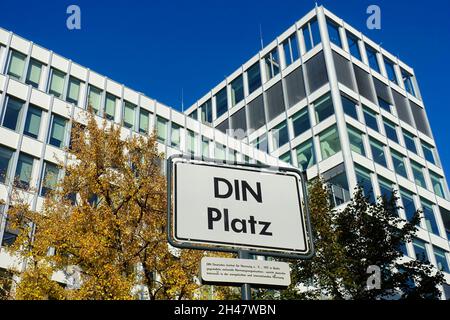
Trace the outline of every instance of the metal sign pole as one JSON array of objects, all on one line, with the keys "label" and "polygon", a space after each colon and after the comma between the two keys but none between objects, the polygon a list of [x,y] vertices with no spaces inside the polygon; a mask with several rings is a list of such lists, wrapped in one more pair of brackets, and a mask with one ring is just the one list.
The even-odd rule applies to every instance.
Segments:
[{"label": "metal sign pole", "polygon": [[[244,300],[251,300],[251,285],[249,284],[243,284],[241,287],[241,299]],[[251,259],[251,254],[247,251],[239,250],[238,253],[238,257],[241,259]]]}]

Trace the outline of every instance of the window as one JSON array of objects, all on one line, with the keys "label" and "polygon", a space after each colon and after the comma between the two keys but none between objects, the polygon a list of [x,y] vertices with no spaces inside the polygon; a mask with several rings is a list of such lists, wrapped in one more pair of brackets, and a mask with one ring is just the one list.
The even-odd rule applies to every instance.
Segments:
[{"label": "window", "polygon": [[43,175],[42,185],[40,195],[43,196],[47,195],[48,192],[55,189],[57,184],[59,173],[59,168],[55,164],[47,162],[44,162]]},{"label": "window", "polygon": [[263,101],[263,97],[264,96],[260,95],[259,96],[250,102],[247,107],[246,106],[248,116],[249,124],[249,130],[253,131],[258,129],[261,127],[266,124],[264,105]]},{"label": "window", "polygon": [[2,125],[5,127],[10,129],[16,131],[19,129],[20,123],[21,113],[23,109],[23,102],[17,99],[16,99],[9,96],[7,98],[6,111],[5,111]]},{"label": "window", "polygon": [[34,158],[26,154],[22,153],[20,153],[16,169],[15,177],[16,185],[17,186],[24,189],[28,189],[30,187],[30,183],[32,174],[33,164]]},{"label": "window", "polygon": [[248,83],[249,95],[261,86],[261,79],[259,62],[257,62],[248,69],[247,72]]},{"label": "window", "polygon": [[298,148],[296,149],[297,155],[297,166],[303,171],[307,170],[309,168],[315,164],[315,159],[313,143],[311,139],[296,147]]},{"label": "window", "polygon": [[140,108],[139,121],[139,132],[142,134],[148,134],[149,130],[149,111],[146,110],[142,108]]},{"label": "window", "polygon": [[69,80],[67,98],[66,96],[66,101],[70,103],[76,104],[78,103],[80,88],[81,81],[73,77],[70,77]]},{"label": "window", "polygon": [[350,196],[348,182],[346,173],[345,168],[343,164],[341,164],[323,173],[323,178],[328,186],[330,191],[329,195],[330,201],[333,207],[338,206],[350,200]]},{"label": "window", "polygon": [[292,121],[294,133],[294,136],[298,136],[305,132],[311,128],[309,116],[308,109],[306,106],[305,108],[298,112],[292,117]]},{"label": "window", "polygon": [[363,156],[365,156],[365,151],[362,133],[352,127],[348,127],[348,132],[351,150]]},{"label": "window", "polygon": [[289,150],[288,152],[280,156],[279,159],[284,162],[291,164],[291,153]]},{"label": "window", "polygon": [[416,97],[417,97],[415,91],[413,81],[412,79],[413,77],[410,73],[403,69],[401,69],[403,84],[404,82],[405,89],[407,92]]},{"label": "window", "polygon": [[398,174],[404,177],[404,178],[408,178],[407,175],[405,164],[405,160],[404,156],[397,152],[391,149],[392,161],[393,161],[394,171]]},{"label": "window", "polygon": [[226,158],[226,146],[225,146],[221,144],[216,143],[215,146],[215,159],[220,160],[225,160]]},{"label": "window", "polygon": [[416,144],[415,143],[414,136],[413,136],[409,133],[405,131],[403,131],[404,141],[405,139],[405,145],[408,150],[412,152],[417,154]]},{"label": "window", "polygon": [[13,78],[20,81],[23,75],[24,70],[25,66],[26,55],[23,54],[19,52],[12,50],[11,49],[10,57],[9,66],[7,74]]},{"label": "window", "polygon": [[358,120],[357,109],[357,103],[350,99],[344,96],[341,96],[344,113],[353,118],[357,120]]},{"label": "window", "polygon": [[367,170],[361,167],[357,166],[355,168],[356,177],[358,185],[363,188],[364,194],[365,196],[369,198],[370,202],[375,202],[375,197],[373,192],[373,188],[371,180],[371,173]]},{"label": "window", "polygon": [[413,245],[416,257],[416,259],[425,262],[429,262],[428,253],[427,254],[426,244],[423,240],[417,239],[413,239]]},{"label": "window", "polygon": [[0,181],[1,183],[5,183],[6,179],[9,175],[9,173],[11,161],[13,154],[13,150],[10,149],[2,146],[0,146]]},{"label": "window", "polygon": [[267,80],[269,80],[279,74],[280,70],[280,66],[278,52],[277,48],[273,50],[264,57],[264,61],[266,72]]},{"label": "window", "polygon": [[[8,218],[6,218],[6,223],[4,232],[1,244],[1,246],[6,247],[12,246],[16,240],[19,234],[18,230],[15,230],[11,228],[10,222]],[[9,287],[8,291],[10,291],[12,280],[12,274],[8,274],[7,277],[8,277],[8,281],[7,286]],[[5,269],[0,269],[0,279],[2,280],[6,279],[4,278],[5,274],[1,274],[2,270],[4,270]],[[4,289],[2,288],[4,287],[0,288],[0,289]]]},{"label": "window", "polygon": [[165,119],[158,116],[157,117],[157,140],[162,143],[165,144],[166,144],[167,140],[167,136],[168,126],[167,127],[168,120]]},{"label": "window", "polygon": [[195,155],[196,145],[196,134],[192,131],[188,129],[187,130],[187,152],[191,154],[191,155]]},{"label": "window", "polygon": [[216,105],[216,118],[218,118],[226,112],[228,107],[227,104],[227,92],[226,87],[225,87],[217,93],[215,97]]},{"label": "window", "polygon": [[444,187],[443,178],[436,174],[430,171],[429,172],[429,173],[431,181],[433,188],[434,193],[440,197],[442,198],[446,198],[445,195],[444,191]]},{"label": "window", "polygon": [[439,236],[439,231],[436,220],[433,208],[433,205],[429,202],[423,199],[421,199],[422,210],[424,215],[425,224],[428,231],[434,234]]},{"label": "window", "polygon": [[342,44],[339,31],[339,26],[335,23],[328,19],[327,20],[327,24],[330,41],[337,45],[338,47],[342,47]]},{"label": "window", "polygon": [[27,114],[24,131],[24,135],[26,135],[35,139],[38,139],[40,128],[42,114],[42,110],[39,108],[35,106],[30,104],[28,108]]},{"label": "window", "polygon": [[231,82],[231,106],[235,105],[244,99],[244,94],[243,79],[242,75],[241,75]]},{"label": "window", "polygon": [[367,57],[369,62],[369,66],[374,70],[380,73],[380,70],[377,58],[377,54],[376,50],[366,44]]},{"label": "window", "polygon": [[49,89],[48,93],[54,95],[55,97],[62,98],[63,94],[65,77],[65,73],[56,69],[51,69],[50,82]]},{"label": "window", "polygon": [[263,134],[263,135],[258,137],[254,140],[253,140],[251,144],[257,149],[259,150],[267,153],[268,151],[268,145],[267,134]]},{"label": "window", "polygon": [[273,145],[273,149],[275,150],[289,142],[289,137],[287,124],[286,122],[282,122],[282,123],[276,126],[272,131]]},{"label": "window", "polygon": [[441,271],[448,273],[450,273],[449,265],[448,261],[446,257],[447,252],[442,249],[435,246],[433,246],[434,253],[438,269]]},{"label": "window", "polygon": [[178,149],[180,148],[180,127],[178,124],[174,123],[172,123],[171,134],[171,146]]},{"label": "window", "polygon": [[424,177],[423,170],[424,168],[422,166],[415,162],[411,160],[411,165],[414,178],[416,185],[420,186],[421,187],[426,188],[425,178]]},{"label": "window", "polygon": [[292,107],[302,100],[306,97],[306,93],[302,66],[299,66],[294,70],[287,75],[284,79],[288,105],[288,107]]},{"label": "window", "polygon": [[134,129],[135,117],[135,110],[136,106],[127,101],[124,102],[123,121],[123,125],[128,128]]},{"label": "window", "polygon": [[370,139],[370,144],[372,153],[372,157],[375,162],[385,167],[387,167],[385,154],[384,149],[384,145],[377,141],[373,139]]},{"label": "window", "polygon": [[389,112],[391,112],[391,104],[382,98],[378,96],[377,95],[378,104],[380,107],[381,108]]},{"label": "window", "polygon": [[323,160],[327,159],[342,150],[341,149],[338,133],[337,130],[335,126],[333,126],[320,134],[319,136],[322,159]]},{"label": "window", "polygon": [[392,198],[393,194],[393,183],[390,181],[378,176],[378,179],[381,196],[385,201],[389,201]]},{"label": "window", "polygon": [[425,159],[429,162],[436,165],[435,150],[436,149],[432,146],[422,141],[421,142],[422,148],[424,156]]},{"label": "window", "polygon": [[298,59],[299,57],[298,45],[297,38],[295,34],[291,35],[288,39],[284,41],[283,45],[283,49],[285,58],[286,66],[288,66]]},{"label": "window", "polygon": [[320,43],[320,34],[318,26],[318,23],[316,18],[314,18],[306,24],[305,25],[302,29],[302,32],[305,44],[306,52],[307,52],[313,48]]},{"label": "window", "polygon": [[315,55],[311,58],[306,61],[304,65],[306,70],[308,85],[310,94],[321,88],[329,83],[327,71],[323,51],[321,51]]},{"label": "window", "polygon": [[206,138],[207,137],[202,136],[202,155],[204,158],[208,158],[210,157],[210,153],[209,149],[210,139]]},{"label": "window", "polygon": [[[101,107],[102,91],[102,90],[96,87],[89,85],[88,102],[88,106],[92,107],[93,110],[97,115]],[[125,109],[127,106],[127,101],[125,104]],[[134,121],[130,122],[134,124]],[[134,125],[130,126],[131,127]]]},{"label": "window", "polygon": [[34,88],[38,88],[39,86],[42,68],[42,63],[39,62],[33,59],[30,59],[26,80],[26,83],[33,86]]},{"label": "window", "polygon": [[192,111],[188,116],[193,119],[198,120],[198,109],[196,109]]},{"label": "window", "polygon": [[211,124],[212,122],[212,109],[211,100],[209,100],[200,106],[201,118],[202,123],[207,124]]},{"label": "window", "polygon": [[416,207],[414,203],[413,196],[411,193],[401,189],[400,193],[400,197],[402,201],[403,210],[404,210],[407,221],[411,221],[415,215],[417,211]]},{"label": "window", "polygon": [[282,84],[281,80],[274,85],[269,88],[266,92],[266,101],[268,121],[271,121],[284,112],[285,112],[285,108],[283,92]]},{"label": "window", "polygon": [[392,122],[386,119],[383,119],[386,136],[391,140],[397,143],[399,143],[397,134],[396,125]]},{"label": "window", "polygon": [[359,45],[359,39],[351,33],[347,32],[347,37],[349,49],[352,56],[361,61],[361,55]]},{"label": "window", "polygon": [[354,73],[358,91],[360,95],[374,103],[377,103],[373,88],[373,81],[371,75],[367,72],[355,64],[353,64]]},{"label": "window", "polygon": [[62,117],[57,115],[53,115],[51,124],[49,140],[49,144],[59,148],[62,148],[64,145],[65,132],[67,120],[66,119]]},{"label": "window", "polygon": [[378,132],[379,132],[379,129],[377,119],[377,114],[373,111],[365,107],[366,108],[363,108],[364,117],[367,128],[368,127]]},{"label": "window", "polygon": [[107,93],[106,95],[105,104],[105,115],[106,119],[110,120],[114,120],[115,116],[116,101],[116,97],[112,95]]},{"label": "window", "polygon": [[332,101],[331,96],[330,94],[327,94],[314,102],[316,117],[318,123],[333,115],[334,113],[334,109]]},{"label": "window", "polygon": [[386,58],[384,58],[385,67],[387,74],[388,79],[396,84],[398,84],[397,79],[395,72],[394,63],[388,59]]}]

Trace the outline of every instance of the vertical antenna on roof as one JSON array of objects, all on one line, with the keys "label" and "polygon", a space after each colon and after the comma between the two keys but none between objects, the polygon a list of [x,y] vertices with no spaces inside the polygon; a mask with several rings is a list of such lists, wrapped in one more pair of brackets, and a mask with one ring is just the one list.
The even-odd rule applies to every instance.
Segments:
[{"label": "vertical antenna on roof", "polygon": [[181,88],[181,107],[183,113],[184,111],[184,88]]},{"label": "vertical antenna on roof", "polygon": [[262,25],[260,22],[259,26],[260,36],[261,50],[264,48],[263,37],[262,29]]}]

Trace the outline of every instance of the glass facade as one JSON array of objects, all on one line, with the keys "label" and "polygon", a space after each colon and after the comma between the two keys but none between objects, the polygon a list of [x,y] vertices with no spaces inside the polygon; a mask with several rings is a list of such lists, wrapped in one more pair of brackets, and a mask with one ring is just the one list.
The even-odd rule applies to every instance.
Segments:
[{"label": "glass facade", "polygon": [[30,59],[30,61],[27,74],[26,83],[27,84],[31,85],[35,88],[39,87],[42,70],[43,64],[33,59]]},{"label": "glass facade", "polygon": [[231,82],[231,100],[232,98],[231,105],[233,106],[235,105],[244,99],[244,92],[243,79],[242,75],[241,75]]},{"label": "glass facade", "polygon": [[405,157],[399,153],[391,149],[392,163],[393,161],[394,170],[396,174],[400,175],[405,178],[408,178],[405,163]]},{"label": "glass facade", "polygon": [[35,139],[37,139],[39,135],[41,122],[42,113],[41,109],[33,105],[29,105],[28,109],[27,114],[24,131],[24,134]]},{"label": "glass facade", "polygon": [[26,56],[23,54],[19,52],[12,50],[10,54],[9,68],[8,69],[7,74],[11,77],[15,79],[20,81],[22,77],[24,72]]},{"label": "glass facade", "polygon": [[77,104],[78,102],[80,90],[80,87],[81,81],[73,77],[70,77],[69,80],[67,98],[66,96],[66,101],[72,103]]},{"label": "glass facade", "polygon": [[287,124],[288,123],[284,122],[276,126],[272,131],[273,146],[274,150],[275,150],[289,142],[289,137]]},{"label": "glass facade", "polygon": [[319,135],[321,153],[322,157],[322,160],[325,160],[332,156],[341,151],[340,141],[338,135],[337,128],[334,126],[326,130]]},{"label": "glass facade", "polygon": [[11,159],[13,155],[13,150],[10,149],[6,147],[0,145],[0,182],[4,184],[9,175],[10,166],[11,162]]},{"label": "glass facade", "polygon": [[30,186],[34,160],[33,157],[23,153],[20,153],[16,169],[15,178],[16,185],[21,188],[28,189]]},{"label": "glass facade", "polygon": [[370,139],[370,143],[372,155],[374,162],[385,167],[387,167],[385,152],[384,150],[385,146],[381,143],[373,139]]},{"label": "glass facade", "polygon": [[423,171],[424,171],[424,168],[422,166],[415,162],[411,160],[411,165],[415,183],[419,186],[423,188],[426,188],[426,184]]},{"label": "glass facade", "polygon": [[359,39],[355,36],[349,32],[347,32],[347,37],[349,49],[352,56],[361,61],[361,54],[359,46]]},{"label": "glass facade", "polygon": [[352,127],[348,127],[348,132],[351,150],[363,156],[366,156],[365,149],[362,134],[361,132],[357,130]]},{"label": "glass facade", "polygon": [[378,132],[379,130],[377,118],[377,114],[373,111],[367,108],[363,108],[365,122],[367,127],[368,127]]},{"label": "glass facade", "polygon": [[61,98],[63,98],[63,94],[65,78],[65,73],[56,69],[51,69],[51,73],[49,89],[48,92],[56,97]]},{"label": "glass facade", "polygon": [[48,143],[54,146],[59,148],[63,148],[65,145],[65,136],[67,120],[66,119],[62,117],[57,115],[53,115],[52,118],[50,133]]},{"label": "glass facade", "polygon": [[334,115],[334,109],[331,97],[331,95],[327,94],[314,102],[314,105],[316,114],[316,118],[317,122],[320,122],[324,120],[329,117]]},{"label": "glass facade", "polygon": [[7,97],[6,111],[4,113],[3,121],[2,125],[5,127],[15,131],[19,130],[21,116],[24,102],[17,99],[11,97]]},{"label": "glass facade", "polygon": [[292,118],[292,122],[295,136],[298,136],[310,129],[311,127],[308,110],[308,108],[305,108],[295,114]]},{"label": "glass facade", "polygon": [[313,166],[315,163],[314,147],[312,142],[313,141],[309,140],[298,146],[296,150],[297,156],[297,166],[303,171],[304,171]]}]

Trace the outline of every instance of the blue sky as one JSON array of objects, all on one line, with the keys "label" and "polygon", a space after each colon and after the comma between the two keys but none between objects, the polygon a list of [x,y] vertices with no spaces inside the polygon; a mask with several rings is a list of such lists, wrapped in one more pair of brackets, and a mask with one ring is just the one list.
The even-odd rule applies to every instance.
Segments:
[{"label": "blue sky", "polygon": [[[181,105],[181,91],[183,87],[185,106],[189,106],[260,50],[259,26],[262,25],[264,42],[268,43],[314,7],[315,1],[309,0],[252,1],[238,0],[152,0],[102,1],[60,0],[56,1],[4,1],[0,13],[0,26],[39,44],[164,103],[179,109]],[[450,148],[448,122],[449,99],[443,94],[448,92],[450,69],[449,57],[450,47],[450,2],[446,0],[435,0],[432,5],[419,0],[400,1],[331,0],[317,2],[323,5],[404,61],[414,67],[425,103],[431,125],[447,175],[450,176]],[[366,9],[371,3],[381,7],[382,30],[367,30],[366,25]],[[81,30],[70,31],[66,27],[66,9],[72,3],[81,7]]]}]

